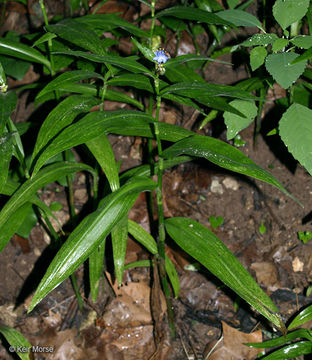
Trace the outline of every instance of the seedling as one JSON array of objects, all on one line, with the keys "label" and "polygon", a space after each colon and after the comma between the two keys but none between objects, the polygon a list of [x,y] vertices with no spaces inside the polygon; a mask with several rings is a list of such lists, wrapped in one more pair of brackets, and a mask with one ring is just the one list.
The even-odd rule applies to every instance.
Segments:
[{"label": "seedling", "polygon": [[298,235],[299,240],[301,240],[304,244],[308,242],[308,241],[312,239],[312,233],[311,231],[307,231],[301,232],[299,230]]},{"label": "seedling", "polygon": [[219,227],[223,224],[224,220],[225,219],[221,216],[215,217],[217,216],[210,216],[209,219],[210,224],[213,230],[214,229],[215,229]]}]

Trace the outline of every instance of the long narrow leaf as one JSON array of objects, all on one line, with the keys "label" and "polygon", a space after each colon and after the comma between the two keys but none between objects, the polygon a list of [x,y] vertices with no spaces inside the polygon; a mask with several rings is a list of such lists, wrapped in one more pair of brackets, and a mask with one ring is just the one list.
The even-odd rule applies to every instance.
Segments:
[{"label": "long narrow leaf", "polygon": [[90,255],[95,250],[111,231],[116,224],[126,215],[134,203],[138,195],[142,191],[150,191],[155,188],[155,184],[152,180],[144,178],[136,178],[131,181],[113,193],[104,198],[100,205],[99,209],[88,216],[76,227],[51,263],[46,273],[40,283],[29,307],[28,312],[30,312],[43,298],[77,269]]},{"label": "long narrow leaf", "polygon": [[93,302],[96,302],[99,292],[100,286],[99,288],[101,276],[103,272],[104,268],[104,263],[105,247],[106,243],[104,239],[97,248],[90,254],[89,259],[89,277],[90,283],[91,295]]},{"label": "long narrow leaf", "polygon": [[170,218],[165,221],[166,230],[172,238],[181,248],[207,268],[212,273],[264,316],[279,328],[281,327],[281,319],[278,314],[279,310],[235,257],[227,248],[216,236],[216,235],[202,225],[191,219],[185,218]]},{"label": "long narrow leaf", "polygon": [[127,216],[124,216],[119,222],[112,230],[111,235],[112,240],[113,256],[114,268],[115,272],[115,276],[120,286],[123,280],[123,275],[125,260],[127,244],[128,234],[128,229]]},{"label": "long narrow leaf", "polygon": [[[30,359],[29,355],[30,348],[31,350],[31,345],[25,337],[18,331],[10,327],[5,325],[1,325],[0,328],[0,332],[5,338],[9,344],[13,347],[13,352],[15,348],[16,349],[16,353],[20,359],[24,360],[28,360]],[[23,352],[22,351],[18,351],[18,348],[24,348],[29,350],[29,351]]]}]

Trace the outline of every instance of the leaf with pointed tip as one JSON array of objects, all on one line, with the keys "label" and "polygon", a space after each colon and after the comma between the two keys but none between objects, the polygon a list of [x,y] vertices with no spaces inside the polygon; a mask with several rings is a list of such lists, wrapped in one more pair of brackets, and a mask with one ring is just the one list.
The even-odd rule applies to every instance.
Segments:
[{"label": "leaf with pointed tip", "polygon": [[179,141],[164,151],[162,155],[166,158],[171,158],[181,154],[185,154],[193,156],[202,157],[223,168],[239,173],[250,176],[254,178],[268,183],[276,187],[293,199],[298,202],[282,185],[275,177],[257,165],[249,158],[236,148],[224,142],[214,138],[205,136],[195,135]]},{"label": "leaf with pointed tip", "polygon": [[276,0],[273,7],[273,14],[275,19],[279,24],[282,28],[284,30],[289,26],[304,17],[307,12],[309,6],[310,0]]},{"label": "leaf with pointed tip", "polygon": [[69,175],[75,172],[88,170],[93,174],[93,169],[87,165],[62,162],[49,165],[43,169],[35,176],[24,182],[10,198],[0,211],[0,250],[1,252],[10,239],[11,235],[8,231],[3,231],[5,225],[11,217],[14,217],[17,210],[31,199],[32,196],[42,187],[54,181],[63,176]]},{"label": "leaf with pointed tip", "polygon": [[213,13],[203,10],[196,8],[179,6],[175,6],[161,11],[156,14],[155,18],[158,18],[166,16],[175,17],[185,20],[193,20],[209,24],[220,25],[225,25],[233,27],[233,23],[227,19],[224,19],[217,15]]},{"label": "leaf with pointed tip", "polygon": [[154,90],[150,82],[149,78],[143,75],[137,74],[123,74],[121,75],[115,76],[114,78],[107,80],[107,84],[111,86],[128,86],[136,88],[136,89],[145,90],[152,93],[154,92]]},{"label": "leaf with pointed tip", "polygon": [[141,226],[135,222],[129,219],[128,220],[128,230],[131,235],[142,245],[149,251],[154,255],[157,254],[157,244],[153,237]]},{"label": "leaf with pointed tip", "polygon": [[13,154],[13,146],[12,135],[13,134],[9,133],[4,136],[0,136],[0,160],[1,158],[0,165],[0,194],[4,187],[7,180],[10,162]]},{"label": "leaf with pointed tip", "polygon": [[170,218],[164,221],[166,229],[171,238],[188,254],[205,266],[208,270],[223,282],[280,329],[281,324],[281,320],[278,314],[279,311],[272,301],[263,291],[256,282],[236,258],[219,239],[216,235],[202,225],[192,219],[184,218]]},{"label": "leaf with pointed tip", "polygon": [[[312,320],[312,305],[310,305],[299,312],[299,314],[295,316],[295,317],[291,322],[287,328],[289,330],[294,329],[292,328],[298,327],[311,320]],[[309,334],[311,335],[310,342],[312,339],[312,333]]]},{"label": "leaf with pointed tip", "polygon": [[89,275],[90,285],[91,297],[93,302],[96,302],[100,287],[100,281],[102,274],[104,270],[104,263],[105,247],[106,243],[105,238],[96,249],[90,254],[89,259]]},{"label": "leaf with pointed tip", "polygon": [[28,61],[33,62],[39,63],[45,65],[49,71],[51,69],[51,65],[49,60],[37,50],[30,47],[21,43],[1,38],[0,41],[0,54],[1,54],[14,57]]},{"label": "leaf with pointed tip", "polygon": [[226,10],[218,12],[215,14],[217,15],[224,20],[228,21],[236,26],[253,27],[257,27],[261,30],[264,31],[259,20],[254,16],[248,12],[236,9],[232,9],[230,10]]},{"label": "leaf with pointed tip", "polygon": [[[18,331],[10,327],[5,325],[1,325],[0,328],[0,333],[4,336],[6,340],[14,350],[15,349],[16,353],[21,360],[28,360],[30,359],[29,355],[31,347],[31,345],[23,335]],[[29,351],[24,352],[22,351],[18,351],[18,348],[24,348],[28,350]]]},{"label": "leaf with pointed tip", "polygon": [[100,244],[118,223],[128,212],[134,203],[139,193],[143,191],[151,191],[155,189],[156,185],[151,179],[143,178],[133,178],[121,188],[105,197],[100,203],[99,208],[94,212],[89,215],[76,227],[53,260],[38,287],[30,305],[28,311],[29,312],[49,293],[76,270],[90,255]]}]

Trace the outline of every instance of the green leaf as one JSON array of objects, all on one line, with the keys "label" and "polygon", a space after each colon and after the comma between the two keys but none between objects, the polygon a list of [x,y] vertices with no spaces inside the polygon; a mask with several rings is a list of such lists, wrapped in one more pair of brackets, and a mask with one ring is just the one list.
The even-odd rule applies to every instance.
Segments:
[{"label": "green leaf", "polygon": [[166,16],[176,17],[185,20],[193,20],[209,24],[222,25],[226,25],[232,27],[233,23],[229,20],[223,18],[219,16],[219,12],[217,15],[207,11],[196,8],[179,6],[175,6],[161,11],[156,14],[155,18],[158,18]]},{"label": "green leaf", "polygon": [[273,14],[275,19],[279,24],[282,28],[284,30],[293,23],[298,21],[304,17],[307,12],[309,6],[310,0],[276,0],[273,7]]},{"label": "green leaf", "polygon": [[52,92],[56,90],[63,89],[63,85],[74,83],[83,80],[93,78],[102,79],[100,80],[104,81],[104,78],[99,74],[91,71],[85,70],[74,70],[76,71],[72,71],[63,73],[48,83],[38,94],[36,98],[36,101],[40,101],[40,97],[41,97],[47,93]]},{"label": "green leaf", "polygon": [[88,111],[94,106],[98,105],[100,101],[93,97],[77,95],[73,95],[66,98],[53,109],[49,114],[43,123],[40,128],[32,155],[32,166],[34,160],[39,153],[60,131],[72,123],[75,118],[80,114]]},{"label": "green leaf", "polygon": [[145,90],[152,93],[154,92],[154,90],[150,82],[149,78],[143,75],[137,74],[121,74],[123,75],[116,76],[113,78],[108,80],[106,84],[113,86],[128,86],[136,88],[136,89]]},{"label": "green leaf", "polygon": [[271,44],[279,37],[274,33],[264,33],[260,34],[255,34],[253,35],[242,43],[238,45],[247,47],[251,46],[266,45]]},{"label": "green leaf", "polygon": [[15,109],[17,102],[17,96],[15,91],[9,91],[5,93],[0,93],[0,134],[1,136],[5,128],[6,123],[13,110],[15,110]]},{"label": "green leaf", "polygon": [[152,72],[144,66],[133,59],[135,58],[131,56],[127,57],[115,56],[90,54],[85,52],[79,51],[69,51],[64,51],[54,53],[56,54],[65,54],[71,56],[79,57],[98,63],[105,63],[113,65],[127,70],[134,73],[146,73],[152,76],[154,76]]},{"label": "green leaf", "polygon": [[[294,329],[292,328],[298,327],[311,320],[312,320],[312,304],[301,311],[300,312],[291,322],[287,328],[289,330]],[[312,338],[311,339],[312,341]]]},{"label": "green leaf", "polygon": [[46,33],[39,38],[39,39],[34,42],[32,46],[34,47],[38,45],[46,42],[50,40],[51,40],[56,37],[56,35],[52,33],[46,32],[48,33]]},{"label": "green leaf", "polygon": [[175,66],[179,64],[185,63],[191,61],[205,61],[209,60],[213,62],[216,62],[221,63],[227,65],[232,65],[232,64],[228,62],[220,61],[216,59],[204,56],[191,54],[186,54],[188,55],[181,55],[167,61],[166,66],[166,72],[169,67]]},{"label": "green leaf", "polygon": [[297,64],[301,62],[305,61],[312,58],[312,47],[306,51],[301,55],[296,58],[296,59],[291,62],[291,65]]},{"label": "green leaf", "polygon": [[63,176],[69,175],[75,172],[89,170],[92,174],[93,170],[90,167],[84,164],[77,164],[62,162],[64,163],[56,163],[48,166],[43,169],[34,177],[26,181],[20,186],[3,207],[0,213],[0,252],[5,247],[7,243],[10,239],[10,234],[2,231],[7,221],[12,217],[15,217],[15,212],[23,205],[30,200],[33,195],[42,187],[54,181]]},{"label": "green leaf", "polygon": [[264,64],[264,62],[267,56],[267,51],[264,47],[260,46],[256,46],[258,47],[253,48],[250,53],[250,64],[252,71],[254,71]]},{"label": "green leaf", "polygon": [[4,336],[6,340],[13,348],[18,349],[18,347],[23,347],[29,349],[27,352],[16,351],[16,353],[20,359],[25,360],[30,360],[29,353],[30,353],[31,345],[23,335],[18,331],[12,328],[5,325],[1,325],[0,328],[0,333]]},{"label": "green leaf", "polygon": [[290,41],[292,44],[300,48],[307,49],[308,49],[312,47],[312,35],[306,36],[308,35],[300,35],[296,36],[292,39]]},{"label": "green leaf", "polygon": [[217,139],[210,137],[195,135],[179,141],[164,151],[162,155],[166,158],[171,158],[181,154],[186,154],[198,157],[203,157],[215,164],[223,168],[252,177],[259,180],[264,181],[276,187],[295,200],[282,185],[282,184],[269,173],[257,165],[250,159],[240,151],[234,147]]},{"label": "green leaf", "polygon": [[127,245],[128,233],[128,227],[127,216],[126,216],[120,220],[116,226],[112,229],[111,234],[113,254],[113,260],[114,264],[115,276],[120,286],[123,281],[123,275]]},{"label": "green leaf", "polygon": [[13,147],[12,134],[9,133],[0,137],[0,160],[1,158],[0,165],[0,194],[4,187],[7,180],[10,162],[12,157],[13,151]]},{"label": "green leaf", "polygon": [[[33,175],[44,165],[47,160],[58,153],[87,142],[98,136],[102,133],[113,133],[121,135],[130,135],[137,136],[154,137],[153,126],[153,118],[149,115],[145,113],[136,111],[110,111],[94,112],[90,113],[78,121],[66,128],[56,136],[53,139],[48,146],[42,151],[34,164],[33,171]],[[160,138],[169,141],[176,141],[193,133],[181,127],[163,123],[159,123]]]},{"label": "green leaf", "polygon": [[217,237],[216,235],[202,225],[191,219],[185,218],[170,218],[165,221],[166,230],[172,239],[188,254],[205,266],[209,271],[223,282],[270,321],[280,329],[281,324],[281,320],[278,314],[278,309],[271,300],[262,290],[256,282],[235,257]]},{"label": "green leaf", "polygon": [[275,351],[264,357],[263,356],[263,360],[274,360],[289,359],[293,359],[298,357],[301,355],[307,355],[312,353],[312,342],[310,341],[298,341],[298,342],[290,344],[282,348]]},{"label": "green leaf", "polygon": [[259,343],[260,342],[254,343],[248,343],[245,345],[251,346],[255,348],[262,348],[260,349],[266,348],[264,349],[283,345],[288,342],[299,338],[304,338],[308,340],[312,341],[312,334],[311,330],[305,329],[299,329],[292,332],[287,333],[285,336],[281,336],[277,338]]},{"label": "green leaf", "polygon": [[31,62],[29,62],[15,58],[9,56],[1,55],[0,56],[0,60],[6,75],[18,80],[22,80],[25,75],[29,69],[31,65]]},{"label": "green leaf", "polygon": [[310,155],[312,151],[312,145],[311,141],[312,131],[312,110],[300,104],[292,104],[283,115],[279,123],[279,133],[289,152],[305,167],[308,172],[312,175],[312,159]]},{"label": "green leaf", "polygon": [[145,58],[151,61],[153,61],[153,59],[155,56],[154,52],[149,48],[143,45],[134,38],[131,38],[131,40],[143,55]]},{"label": "green leaf", "polygon": [[0,39],[0,54],[1,54],[14,57],[28,61],[33,62],[39,63],[45,65],[49,71],[51,68],[50,61],[39,52],[39,51],[21,43],[5,39],[1,38],[3,39]]},{"label": "green leaf", "polygon": [[102,46],[102,42],[94,31],[92,31],[90,27],[87,26],[81,22],[78,22],[74,19],[66,19],[61,21],[54,25],[47,26],[47,30],[52,33],[56,34],[63,39],[78,46],[83,49],[87,50],[100,55],[104,55],[106,52]]},{"label": "green leaf", "polygon": [[101,135],[92,139],[86,143],[87,146],[100,165],[104,173],[107,178],[111,188],[112,192],[116,191],[119,187],[119,176],[114,154],[110,143],[106,134]]},{"label": "green leaf", "polygon": [[249,125],[254,119],[257,115],[257,107],[253,102],[242,100],[232,100],[229,104],[235,108],[239,109],[246,117],[242,117],[228,112],[224,112],[223,116],[224,116],[225,123],[227,127],[227,140],[233,139],[239,132],[249,126]]},{"label": "green leaf", "polygon": [[145,229],[135,222],[129,219],[128,220],[128,230],[131,235],[142,245],[149,251],[154,255],[157,254],[157,245],[155,240],[154,239]]},{"label": "green leaf", "polygon": [[89,275],[90,283],[91,297],[93,302],[96,302],[99,291],[99,288],[101,276],[104,270],[104,263],[105,247],[106,243],[104,239],[96,249],[90,254],[89,259]]},{"label": "green leaf", "polygon": [[30,233],[32,229],[36,224],[38,220],[38,218],[32,206],[30,206],[28,211],[23,221],[20,221],[20,225],[16,231],[16,233],[20,236],[24,238],[28,238]]},{"label": "green leaf", "polygon": [[150,191],[155,188],[155,184],[151,179],[141,178],[134,178],[115,192],[107,196],[102,200],[98,209],[86,217],[74,230],[53,260],[38,287],[30,305],[28,311],[29,312],[50,292],[75,271],[90,255],[100,244],[113,228],[128,212],[134,203],[138,195],[142,191]]},{"label": "green leaf", "polygon": [[257,27],[261,30],[264,31],[259,20],[254,16],[252,14],[248,13],[245,11],[234,9],[230,9],[232,10],[226,10],[218,12],[216,14],[223,19],[235,25],[236,26]]},{"label": "green leaf", "polygon": [[177,298],[179,294],[180,288],[180,283],[178,275],[176,269],[174,265],[168,256],[166,254],[165,259],[165,269],[173,289],[173,291],[175,298]]},{"label": "green leaf", "polygon": [[300,55],[292,52],[283,53],[271,54],[267,56],[265,65],[267,70],[272,76],[277,83],[281,85],[285,90],[294,83],[300,76],[304,72],[306,64],[306,61],[294,65],[290,64]]},{"label": "green leaf", "polygon": [[282,38],[278,38],[277,41],[276,39],[272,45],[272,51],[275,53],[281,51],[288,45],[289,41],[288,39]]}]

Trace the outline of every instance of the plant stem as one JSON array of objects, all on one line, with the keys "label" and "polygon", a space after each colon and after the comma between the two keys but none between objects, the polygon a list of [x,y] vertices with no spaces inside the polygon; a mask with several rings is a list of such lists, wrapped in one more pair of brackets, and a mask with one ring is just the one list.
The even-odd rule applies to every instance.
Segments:
[{"label": "plant stem", "polygon": [[161,141],[159,135],[159,129],[158,125],[159,119],[159,114],[161,103],[161,97],[159,94],[159,79],[158,75],[154,82],[156,94],[157,103],[156,108],[156,112],[154,120],[155,138],[156,138],[158,154],[159,158],[158,162],[157,175],[157,179],[156,196],[158,216],[158,268],[164,293],[166,299],[169,324],[171,331],[172,337],[175,337],[174,317],[171,298],[170,293],[169,285],[168,284],[165,266],[165,237],[166,237],[164,221],[162,190],[163,163],[162,152],[162,146]]},{"label": "plant stem", "polygon": [[152,21],[150,30],[149,43],[150,47],[152,47],[153,38],[155,23],[155,10],[156,0],[152,0],[151,5],[151,17]]}]

